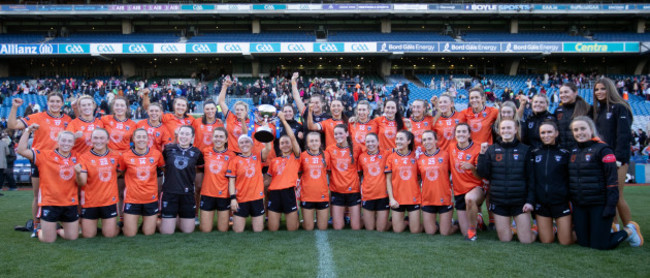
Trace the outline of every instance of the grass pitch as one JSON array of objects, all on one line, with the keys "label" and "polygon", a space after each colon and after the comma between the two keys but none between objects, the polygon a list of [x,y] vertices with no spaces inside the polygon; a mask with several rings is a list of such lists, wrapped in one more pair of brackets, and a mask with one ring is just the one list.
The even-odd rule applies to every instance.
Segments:
[{"label": "grass pitch", "polygon": [[[157,234],[147,237],[140,235],[133,238],[118,237],[113,239],[98,238],[72,241],[58,240],[53,244],[44,244],[29,237],[29,233],[13,231],[13,225],[22,225],[30,215],[31,191],[2,192],[6,195],[0,198],[0,241],[0,277],[32,276],[37,277],[219,277],[227,276],[246,277],[306,277],[327,276],[350,277],[461,277],[469,276],[508,277],[536,276],[543,277],[650,277],[650,248],[646,245],[640,248],[631,248],[626,241],[615,250],[605,251],[592,250],[575,245],[567,247],[556,244],[538,244],[524,245],[517,242],[499,243],[495,232],[479,232],[478,242],[467,242],[459,235],[447,236],[420,234],[416,235],[344,230],[340,231],[312,232],[303,231],[291,232],[284,231],[255,233],[248,231],[241,234],[212,232],[208,234],[197,232],[188,235],[177,233],[171,236]],[[632,209],[633,217],[641,226],[646,238],[650,239],[650,187],[626,187],[626,198]]]}]

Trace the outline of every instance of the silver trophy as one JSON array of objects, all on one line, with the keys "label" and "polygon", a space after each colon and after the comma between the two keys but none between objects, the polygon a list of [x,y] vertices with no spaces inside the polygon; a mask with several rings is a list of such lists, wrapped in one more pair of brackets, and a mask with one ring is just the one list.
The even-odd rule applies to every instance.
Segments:
[{"label": "silver trophy", "polygon": [[[257,129],[253,137],[258,141],[263,143],[267,143],[273,141],[275,137],[270,127],[264,126]],[[274,106],[266,104],[258,106],[257,110],[258,112],[258,116],[262,117],[267,124],[270,120],[276,116],[277,110]]]}]

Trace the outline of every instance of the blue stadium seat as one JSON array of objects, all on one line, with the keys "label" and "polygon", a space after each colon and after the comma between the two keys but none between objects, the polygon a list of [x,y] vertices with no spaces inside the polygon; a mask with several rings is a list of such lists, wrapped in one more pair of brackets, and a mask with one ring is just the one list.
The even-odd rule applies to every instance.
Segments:
[{"label": "blue stadium seat", "polygon": [[0,34],[0,43],[39,43],[44,41],[46,37],[42,34]]},{"label": "blue stadium seat", "polygon": [[565,41],[591,41],[583,36],[572,36],[566,33],[552,32],[523,32],[514,34],[503,32],[468,32],[462,36],[462,40],[469,42],[490,41]]},{"label": "blue stadium seat", "polygon": [[94,43],[98,42],[109,43],[122,43],[126,42],[145,43],[174,43],[179,41],[180,37],[173,33],[136,33],[130,34],[108,33],[75,33],[70,35],[67,37],[57,37],[50,42],[55,43]]},{"label": "blue stadium seat", "polygon": [[441,41],[448,42],[452,42],[455,40],[451,37],[432,32],[394,32],[390,33],[370,32],[328,32],[328,41],[334,42],[351,41],[432,41],[437,42]]},{"label": "blue stadium seat", "polygon": [[187,42],[313,42],[316,38],[312,32],[268,32],[255,34],[251,33],[231,32],[221,32],[219,33],[205,33],[189,38]]}]

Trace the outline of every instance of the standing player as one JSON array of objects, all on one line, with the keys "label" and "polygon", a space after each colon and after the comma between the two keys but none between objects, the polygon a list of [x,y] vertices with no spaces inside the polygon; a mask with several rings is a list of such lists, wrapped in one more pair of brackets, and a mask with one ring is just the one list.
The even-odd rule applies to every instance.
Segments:
[{"label": "standing player", "polygon": [[504,120],[499,123],[499,131],[500,141],[490,146],[482,145],[478,159],[477,174],[490,181],[490,187],[489,191],[490,199],[489,209],[494,213],[496,228],[499,239],[503,242],[508,242],[512,240],[513,234],[510,227],[511,217],[516,222],[517,236],[521,243],[531,243],[536,239],[531,229],[531,214],[535,201],[535,192],[533,186],[534,182],[531,178],[533,173],[531,156],[529,146],[520,143],[517,138],[518,122],[514,120]]},{"label": "standing player", "polygon": [[228,143],[229,149],[236,153],[240,152],[238,144],[238,138],[242,135],[248,135],[248,131],[254,127],[250,126],[251,122],[249,118],[248,119],[249,107],[245,102],[237,101],[233,106],[234,112],[229,110],[225,100],[228,88],[233,83],[228,76],[223,82],[220,93],[218,97],[218,102],[222,110],[222,113],[226,115],[226,126],[228,133]]},{"label": "standing player", "polygon": [[522,120],[521,141],[525,144],[535,148],[540,147],[544,144],[540,138],[539,130],[542,123],[548,121],[555,121],[555,117],[548,111],[549,101],[547,97],[538,93],[532,99],[532,113],[527,118]]},{"label": "standing player", "polygon": [[[572,234],[573,233],[572,226],[571,205],[569,201],[568,183],[569,183],[568,169],[569,157],[569,151],[559,148],[556,141],[559,134],[557,126],[554,119],[543,122],[539,127],[539,137],[543,145],[533,150],[531,155],[534,159],[534,165],[532,174],[536,195],[535,213],[538,227],[539,238],[542,243],[551,243],[555,241],[555,235],[553,229],[553,219],[557,226],[557,234],[559,243],[563,245],[568,245],[573,243]],[[535,103],[535,97],[532,102]]]},{"label": "standing player", "polygon": [[491,145],[493,141],[492,134],[492,127],[496,120],[499,113],[498,109],[485,106],[486,100],[484,91],[480,87],[476,87],[469,90],[469,107],[465,110],[463,112],[465,119],[471,129],[472,140],[475,144],[480,145],[485,142]]},{"label": "standing player", "polygon": [[357,230],[361,228],[361,210],[360,206],[361,202],[360,186],[356,163],[361,152],[361,148],[353,144],[346,125],[344,124],[338,124],[333,130],[336,144],[328,146],[326,150],[329,159],[327,163],[330,174],[330,184],[331,198],[333,227],[337,230],[343,229],[345,225],[344,215],[347,207],[350,212],[350,225],[353,230]]},{"label": "standing player", "polygon": [[264,196],[264,190],[262,166],[272,148],[270,143],[266,143],[264,149],[258,153],[253,151],[253,147],[254,143],[251,137],[245,135],[241,135],[238,142],[241,152],[229,163],[226,175],[229,179],[229,188],[231,203],[231,209],[234,213],[233,222],[233,231],[238,233],[243,232],[246,224],[246,218],[251,215],[253,232],[261,232],[264,228],[264,206],[263,202]]},{"label": "standing player", "polygon": [[102,121],[94,116],[96,104],[93,98],[88,95],[82,95],[73,105],[78,105],[79,116],[70,122],[66,128],[66,130],[73,132],[76,139],[73,151],[79,155],[84,154],[90,150],[93,145],[91,141],[91,135],[94,129],[103,127]]},{"label": "standing player", "polygon": [[410,120],[411,132],[413,133],[415,140],[415,149],[417,154],[423,153],[422,142],[422,135],[425,131],[434,129],[434,124],[433,117],[427,114],[428,103],[424,100],[419,99],[414,101],[411,105],[411,109],[412,113]]},{"label": "standing player", "polygon": [[559,140],[558,140],[560,147],[569,150],[573,149],[577,145],[571,130],[570,125],[575,117],[588,115],[589,105],[582,97],[578,95],[578,88],[575,83],[567,82],[562,85],[559,90],[560,105],[555,111],[555,117],[557,121],[559,130]]},{"label": "standing player", "polygon": [[303,229],[310,231],[314,229],[314,212],[316,212],[316,221],[319,230],[326,230],[328,226],[329,190],[328,189],[327,163],[330,155],[322,150],[321,137],[319,133],[315,132],[309,132],[306,137],[307,145],[307,150],[301,153],[300,160],[300,187],[299,191],[303,218]]},{"label": "standing player", "polygon": [[447,94],[442,94],[439,98],[431,100],[436,102],[436,106],[437,112],[434,121],[435,125],[434,129],[437,135],[437,146],[443,150],[447,150],[450,145],[455,145],[456,143],[454,139],[455,126],[466,121],[463,113],[456,112],[453,97]]},{"label": "standing player", "polygon": [[143,129],[137,129],[132,133],[134,148],[124,153],[120,156],[119,166],[118,170],[124,172],[124,178],[126,186],[124,193],[124,215],[123,234],[128,237],[136,236],[138,229],[138,222],[141,215],[142,217],[142,231],[144,235],[151,235],[155,233],[156,227],[157,215],[159,211],[158,200],[158,189],[157,172],[165,165],[165,161],[159,151],[149,148],[148,145],[149,140],[147,131]]},{"label": "standing player", "polygon": [[366,100],[362,100],[357,103],[356,110],[356,114],[355,121],[349,123],[349,131],[355,145],[361,146],[363,151],[367,150],[366,149],[365,142],[366,135],[372,133],[377,133],[377,127],[375,122],[370,118],[371,109],[370,103]]},{"label": "standing player", "polygon": [[203,156],[200,150],[192,145],[194,141],[194,129],[188,125],[183,125],[176,129],[177,134],[176,144],[167,144],[162,152],[166,167],[165,166],[164,180],[160,200],[162,221],[160,227],[161,234],[173,234],[176,228],[177,216],[180,220],[179,226],[182,233],[190,233],[194,231],[195,226],[194,219],[196,211],[195,190],[195,181],[197,174],[197,168],[203,168],[204,161]]},{"label": "standing player", "polygon": [[455,206],[457,213],[460,227],[462,234],[469,240],[474,242],[477,238],[476,231],[478,210],[485,198],[485,194],[481,180],[476,172],[476,166],[479,152],[482,147],[471,140],[471,129],[467,123],[461,123],[456,126],[455,133],[456,144],[450,146],[448,151],[450,158],[451,173],[455,200]]},{"label": "standing player", "polygon": [[387,100],[384,104],[384,116],[379,117],[372,120],[376,123],[377,127],[380,146],[380,149],[385,150],[391,150],[395,148],[395,139],[397,132],[405,128],[405,124],[402,117],[402,112],[396,100]]},{"label": "standing player", "polygon": [[216,127],[213,132],[213,146],[203,150],[203,154],[205,162],[203,184],[200,190],[201,195],[200,204],[200,230],[203,232],[212,232],[215,210],[217,211],[217,229],[221,232],[226,232],[229,227],[230,203],[228,187],[228,179],[225,175],[227,169],[230,161],[232,161],[235,155],[228,147],[227,143],[228,139],[228,133],[224,127]]},{"label": "standing player", "polygon": [[569,165],[569,191],[574,210],[574,227],[578,245],[602,250],[615,249],[622,241],[627,239],[632,247],[638,247],[643,245],[643,238],[638,224],[633,221],[624,226],[624,230],[611,232],[610,231],[619,198],[616,158],[612,149],[598,138],[598,133],[592,120],[585,116],[575,117],[570,126],[578,146],[572,150]]},{"label": "standing player", "polygon": [[[47,111],[42,112],[30,115],[21,119],[17,119],[16,114],[19,107],[23,104],[23,100],[15,97],[12,101],[12,106],[7,121],[8,128],[13,130],[24,129],[33,124],[37,124],[39,128],[34,130],[32,148],[44,151],[56,149],[58,133],[66,128],[71,119],[68,115],[62,113],[62,109],[64,102],[63,97],[59,92],[54,92],[47,95]],[[38,208],[39,184],[39,174],[38,169],[32,162],[32,179],[31,177],[33,191],[32,214],[34,221],[34,227],[38,227],[39,221],[37,217]]]},{"label": "standing player", "polygon": [[[161,121],[167,130],[169,134],[173,136],[176,132],[177,128],[183,125],[191,125],[195,119],[188,115],[188,101],[186,98],[177,96],[178,97],[174,97],[173,104],[173,113],[164,113],[161,118]],[[143,99],[142,105],[144,109],[148,109],[150,104],[149,89],[143,90],[142,101]]]},{"label": "standing player", "polygon": [[385,167],[387,190],[392,211],[392,221],[393,231],[399,233],[405,229],[404,213],[408,211],[409,223],[409,229],[411,233],[421,233],[420,212],[420,208],[422,200],[417,170],[417,164],[414,149],[414,139],[411,132],[404,130],[400,130],[397,134],[395,142],[396,146],[395,151],[388,156]]},{"label": "standing player", "polygon": [[[343,104],[341,100],[336,99],[331,102],[330,105],[331,118],[325,119],[318,123],[314,122],[314,115],[307,115],[307,125],[309,130],[316,131],[320,131],[324,133],[325,137],[325,146],[328,147],[336,144],[336,140],[334,134],[334,128],[341,124],[347,125],[347,118],[343,112],[344,108]],[[310,109],[315,110],[314,105],[311,105]]]},{"label": "standing player", "polygon": [[170,134],[164,126],[161,121],[161,117],[163,113],[162,107],[159,103],[155,102],[149,104],[147,111],[149,118],[141,120],[136,124],[136,128],[142,128],[146,130],[149,136],[149,140],[148,147],[156,150],[162,152],[164,145],[173,142],[173,134]]},{"label": "standing player", "polygon": [[[423,153],[419,155],[417,163],[419,172],[422,182],[422,201],[423,223],[425,233],[433,235],[438,231],[443,235],[449,235],[457,231],[458,227],[452,224],[453,211],[452,190],[450,182],[450,161],[449,154],[444,150],[437,147],[437,136],[435,132],[428,130],[422,134]],[[439,227],[436,224],[438,214],[440,216]]]},{"label": "standing player", "polygon": [[387,158],[391,152],[389,151],[383,151],[379,149],[379,141],[378,136],[374,133],[370,133],[366,135],[365,140],[367,151],[362,152],[359,156],[357,162],[359,174],[363,179],[361,186],[361,191],[363,214],[362,212],[364,227],[368,230],[386,231],[388,229],[389,203],[388,195],[385,187],[386,181],[386,176],[383,171],[385,168]]},{"label": "standing player", "polygon": [[[592,109],[592,115],[599,133],[603,141],[609,145],[614,151],[617,167],[619,195],[619,200],[617,204],[617,215],[620,216],[622,225],[625,226],[632,220],[630,208],[623,196],[623,191],[631,154],[630,149],[631,144],[634,140],[630,132],[633,119],[632,111],[628,103],[621,96],[616,88],[613,81],[607,78],[602,78],[596,82],[593,92],[594,98]],[[615,216],[614,223],[618,223],[618,219]],[[616,231],[620,226],[615,224]]]},{"label": "standing player", "polygon": [[88,238],[95,237],[97,233],[98,222],[101,218],[101,230],[104,237],[114,237],[118,235],[119,231],[117,224],[117,205],[119,198],[117,182],[117,173],[119,156],[107,149],[109,134],[104,128],[95,128],[91,134],[91,142],[93,146],[90,150],[80,155],[79,162],[75,167],[76,175],[76,180],[81,189],[80,193],[81,215],[81,227],[83,237]]},{"label": "standing player", "polygon": [[135,122],[130,119],[128,99],[119,96],[114,98],[112,105],[111,104],[112,115],[106,115],[101,118],[101,120],[105,128],[110,133],[110,140],[108,145],[109,149],[115,152],[119,155],[129,151],[131,139],[133,132],[136,128]]},{"label": "standing player", "polygon": [[279,147],[282,155],[272,159],[267,174],[273,178],[268,189],[268,229],[275,232],[279,229],[282,213],[286,214],[285,215],[287,230],[292,231],[297,230],[299,226],[299,218],[297,210],[296,195],[295,189],[298,179],[298,170],[300,166],[300,147],[291,127],[286,120],[283,112],[279,112],[278,116],[287,134],[279,139]]},{"label": "standing player", "polygon": [[39,211],[37,216],[42,220],[40,234],[35,227],[35,232],[40,241],[50,243],[55,241],[57,237],[57,222],[61,222],[63,229],[62,237],[69,240],[74,240],[78,238],[79,231],[78,196],[78,187],[76,187],[74,166],[77,162],[77,157],[71,151],[74,144],[74,134],[68,131],[60,131],[56,138],[58,143],[53,150],[28,149],[28,139],[33,132],[40,129],[39,124],[31,124],[22,135],[18,144],[17,153],[32,161],[39,171],[43,178],[40,182],[40,188],[38,192],[38,201]]},{"label": "standing player", "polygon": [[[311,114],[313,123],[319,123],[327,119],[332,117],[323,111],[324,101],[323,96],[319,94],[312,94],[309,100],[309,106],[306,106],[301,97],[298,88],[298,84],[299,72],[294,72],[291,79],[292,89],[292,93],[293,99],[300,114],[305,121],[308,119],[308,115]],[[303,126],[303,131],[306,135],[310,130],[305,122]],[[322,136],[321,141],[323,142],[325,141],[325,137]]]},{"label": "standing player", "polygon": [[[219,127],[224,127],[223,123],[220,119],[216,118],[217,106],[213,100],[206,100],[203,106],[204,115],[200,118],[194,120],[192,126],[196,135],[194,139],[193,146],[202,151],[211,148],[213,144],[213,138],[214,130]],[[203,173],[197,173],[197,179],[195,183],[196,190],[195,191],[195,197],[196,203],[200,203],[200,195],[203,177]]]}]

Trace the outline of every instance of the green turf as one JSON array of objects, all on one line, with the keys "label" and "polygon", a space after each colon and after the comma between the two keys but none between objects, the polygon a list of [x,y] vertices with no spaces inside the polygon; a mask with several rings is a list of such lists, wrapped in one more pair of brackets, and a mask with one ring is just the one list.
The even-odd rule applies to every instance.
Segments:
[{"label": "green turf", "polygon": [[[248,277],[313,277],[319,275],[319,255],[315,232],[265,232],[257,234],[248,231],[242,234],[213,232],[208,235],[197,232],[189,235],[177,234],[170,236],[155,235],[146,237],[140,235],[133,238],[120,237],[113,239],[96,238],[71,241],[58,240],[53,244],[43,244],[29,237],[29,233],[12,231],[14,225],[23,224],[29,215],[30,191],[4,192],[5,196],[0,197],[0,236],[2,243],[0,250],[0,277],[32,276],[41,277],[81,276],[86,277],[179,277],[227,276]],[[327,234],[333,261],[331,268],[339,277],[445,277],[478,275],[487,277],[520,276],[564,277],[648,277],[650,273],[650,247],[632,248],[625,242],[614,251],[600,251],[574,246],[565,247],[557,244],[548,245],[537,243],[525,245],[516,242],[500,243],[494,232],[480,232],[478,242],[466,242],[459,234],[450,237],[357,231],[330,231]],[[626,195],[635,219],[641,225],[646,236],[650,239],[650,187],[627,187]]]}]

